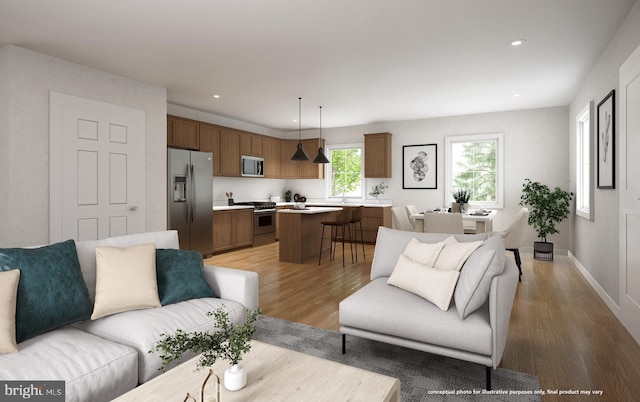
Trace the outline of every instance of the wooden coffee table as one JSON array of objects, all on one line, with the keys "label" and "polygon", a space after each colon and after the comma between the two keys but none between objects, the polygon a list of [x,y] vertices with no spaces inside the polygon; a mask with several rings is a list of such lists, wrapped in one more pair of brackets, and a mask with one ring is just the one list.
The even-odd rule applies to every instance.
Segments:
[{"label": "wooden coffee table", "polygon": [[[400,401],[400,383],[398,379],[271,345],[253,340],[251,350],[243,359],[241,363],[247,370],[248,375],[247,384],[242,390],[231,392],[221,386],[221,402],[244,401],[341,401],[345,400],[366,401]],[[183,401],[188,393],[200,401],[200,388],[208,373],[206,369],[195,371],[198,356],[145,383],[116,399],[114,401]],[[224,370],[230,365],[225,361],[218,361],[212,367],[214,374],[218,375],[222,381]],[[216,379],[212,377],[207,384],[207,388]]]}]

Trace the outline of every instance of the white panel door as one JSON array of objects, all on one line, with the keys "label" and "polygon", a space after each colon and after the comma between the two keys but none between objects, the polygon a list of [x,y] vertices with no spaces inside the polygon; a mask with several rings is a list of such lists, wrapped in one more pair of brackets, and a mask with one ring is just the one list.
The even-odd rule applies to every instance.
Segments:
[{"label": "white panel door", "polygon": [[70,239],[81,240],[93,240],[145,231],[145,111],[54,92],[50,92],[50,243]]},{"label": "white panel door", "polygon": [[640,343],[640,247],[640,188],[640,160],[637,156],[640,151],[640,48],[638,48],[620,68],[620,185],[620,247],[621,251],[620,260],[620,271],[621,319],[623,323],[636,340]]}]

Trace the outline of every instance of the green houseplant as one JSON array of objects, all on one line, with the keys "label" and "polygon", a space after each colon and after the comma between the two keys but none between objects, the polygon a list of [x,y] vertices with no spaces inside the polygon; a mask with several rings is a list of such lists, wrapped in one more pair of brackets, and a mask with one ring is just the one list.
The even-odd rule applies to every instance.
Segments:
[{"label": "green houseplant", "polygon": [[232,364],[225,372],[225,387],[230,390],[241,389],[246,383],[246,372],[238,365],[244,354],[250,350],[251,346],[250,342],[256,330],[256,321],[262,311],[259,307],[253,310],[246,309],[245,322],[241,325],[230,323],[229,314],[223,306],[214,311],[205,314],[214,317],[214,332],[188,332],[178,328],[173,335],[161,334],[161,339],[149,353],[159,353],[162,360],[161,370],[166,369],[171,363],[179,361],[184,353],[191,352],[201,354],[197,364],[198,368],[210,367],[220,358]]},{"label": "green houseplant", "polygon": [[538,182],[534,182],[527,178],[523,184],[523,188],[519,205],[530,207],[530,212],[528,220],[528,224],[532,226],[536,232],[538,238],[542,241],[534,242],[534,258],[545,260],[553,259],[553,243],[547,242],[547,236],[558,232],[556,224],[562,221],[568,217],[570,212],[570,203],[573,197],[573,193],[565,191],[556,186],[553,191],[548,186]]}]

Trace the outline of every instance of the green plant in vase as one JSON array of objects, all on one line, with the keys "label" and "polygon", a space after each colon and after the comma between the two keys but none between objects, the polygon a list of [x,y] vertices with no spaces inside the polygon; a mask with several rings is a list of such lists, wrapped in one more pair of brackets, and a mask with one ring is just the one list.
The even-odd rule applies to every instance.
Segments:
[{"label": "green plant in vase", "polygon": [[378,200],[379,196],[383,195],[386,189],[390,187],[384,184],[384,182],[382,182],[372,187],[372,189],[369,193],[370,196],[376,199],[376,203]]},{"label": "green plant in vase", "polygon": [[[463,214],[467,212],[468,208],[468,203],[470,199],[470,191],[463,189],[459,189],[453,192],[453,197],[457,206],[458,211]],[[453,210],[456,208],[452,208],[452,212],[457,212]]]}]

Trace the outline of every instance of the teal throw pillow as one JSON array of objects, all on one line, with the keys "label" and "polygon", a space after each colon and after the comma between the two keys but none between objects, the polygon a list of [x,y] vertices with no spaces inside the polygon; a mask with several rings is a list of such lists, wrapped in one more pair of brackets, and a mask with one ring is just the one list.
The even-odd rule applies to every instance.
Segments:
[{"label": "teal throw pillow", "polygon": [[0,270],[5,271],[19,269],[21,273],[18,286],[16,308],[16,339],[17,343],[53,329],[72,323],[89,319],[93,308],[86,285],[83,279],[74,241],[69,240],[64,242],[32,249],[22,248],[0,249]]},{"label": "teal throw pillow", "polygon": [[158,284],[158,289],[160,300],[162,305],[166,305],[176,303],[186,300],[209,297],[217,297],[206,281],[202,273],[203,267],[203,259],[199,252],[194,251],[174,249],[156,249],[156,273]]}]

